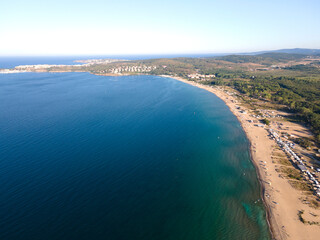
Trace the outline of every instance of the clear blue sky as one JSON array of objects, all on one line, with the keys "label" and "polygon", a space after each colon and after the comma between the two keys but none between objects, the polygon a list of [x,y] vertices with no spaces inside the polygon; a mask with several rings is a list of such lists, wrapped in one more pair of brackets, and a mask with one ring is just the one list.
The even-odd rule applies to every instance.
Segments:
[{"label": "clear blue sky", "polygon": [[241,52],[287,48],[320,48],[320,0],[219,0],[199,0],[195,1],[185,0],[164,0],[160,1],[144,0],[131,1],[127,0],[80,0],[76,1],[60,0],[51,1],[37,0],[12,0],[2,1],[0,11],[0,55],[73,55],[130,54],[207,53]]}]

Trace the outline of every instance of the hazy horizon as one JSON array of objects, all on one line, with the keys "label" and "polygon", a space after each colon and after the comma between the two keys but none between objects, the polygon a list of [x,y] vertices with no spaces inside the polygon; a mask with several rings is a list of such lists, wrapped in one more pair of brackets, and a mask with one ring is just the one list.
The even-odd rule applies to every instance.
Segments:
[{"label": "hazy horizon", "polygon": [[33,55],[0,55],[0,57],[13,57],[11,58],[18,57],[91,57],[89,58],[98,57],[131,57],[147,57],[162,56],[167,58],[169,57],[190,56],[194,55],[195,56],[220,56],[238,54],[253,54],[257,53],[257,54],[265,52],[270,52],[284,50],[302,49],[307,50],[319,50],[320,52],[320,48],[316,48],[312,49],[308,48],[285,48],[281,49],[272,49],[268,50],[262,49],[256,51],[250,52],[225,52],[221,53],[217,52],[216,53],[212,52],[194,53],[187,53],[189,52],[183,53],[155,53],[143,54],[139,53],[135,54],[98,54],[64,54],[66,55],[61,54],[53,55],[55,54]]},{"label": "hazy horizon", "polygon": [[51,4],[36,0],[25,2],[15,0],[3,2],[0,11],[0,56],[47,56],[133,55],[206,54],[240,53],[272,50],[287,48],[320,48],[320,32],[316,30],[320,23],[318,12],[320,8],[320,2],[313,0],[303,2],[299,1],[263,1],[255,2],[248,0],[239,2],[235,0],[221,1],[213,1],[201,0],[196,3],[192,1],[151,1],[141,0],[132,2],[125,0],[110,2],[95,0],[89,2],[81,0],[76,2],[58,0]]}]

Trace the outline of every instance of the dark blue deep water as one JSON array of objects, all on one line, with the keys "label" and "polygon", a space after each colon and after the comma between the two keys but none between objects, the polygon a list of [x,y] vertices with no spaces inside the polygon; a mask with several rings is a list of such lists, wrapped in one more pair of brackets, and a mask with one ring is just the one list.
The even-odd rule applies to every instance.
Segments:
[{"label": "dark blue deep water", "polygon": [[269,235],[264,208],[260,200],[260,189],[255,170],[250,160],[247,139],[239,123],[224,103],[213,94],[172,79],[153,76],[106,77],[82,73],[23,73],[23,74],[0,74],[0,239],[43,240],[99,239],[114,240],[181,240],[244,239],[248,240],[269,239]]}]

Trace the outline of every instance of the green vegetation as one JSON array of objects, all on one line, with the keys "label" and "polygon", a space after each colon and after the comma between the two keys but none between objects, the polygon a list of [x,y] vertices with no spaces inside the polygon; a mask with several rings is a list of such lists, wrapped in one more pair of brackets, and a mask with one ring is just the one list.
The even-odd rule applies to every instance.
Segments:
[{"label": "green vegetation", "polygon": [[269,65],[285,61],[299,60],[305,57],[306,57],[306,55],[298,54],[278,53],[263,53],[265,54],[253,55],[232,55],[220,57],[217,59],[236,63],[258,63],[264,65]]},{"label": "green vegetation", "polygon": [[307,138],[298,138],[294,140],[296,141],[295,142],[301,146],[305,148],[310,148],[312,144],[312,142]]},{"label": "green vegetation", "polygon": [[226,83],[226,85],[232,86],[250,97],[263,99],[275,103],[286,105],[288,110],[297,114],[297,117],[309,125],[312,129],[316,136],[316,140],[320,142],[320,73],[319,76],[299,77],[291,78],[293,77],[257,77],[253,80],[245,81],[235,81]]},{"label": "green vegetation", "polygon": [[270,120],[269,120],[265,118],[265,119],[262,120],[263,123],[267,125],[270,125]]},{"label": "green vegetation", "polygon": [[286,177],[296,180],[300,180],[302,179],[300,171],[297,170],[297,169],[290,167],[281,167],[280,170],[288,176]]},{"label": "green vegetation", "polygon": [[301,191],[305,191],[312,192],[312,190],[308,184],[302,181],[293,180],[289,180],[290,185],[294,188]]},{"label": "green vegetation", "polygon": [[277,159],[279,164],[287,166],[292,166],[292,165],[288,159],[286,158],[281,158]]}]

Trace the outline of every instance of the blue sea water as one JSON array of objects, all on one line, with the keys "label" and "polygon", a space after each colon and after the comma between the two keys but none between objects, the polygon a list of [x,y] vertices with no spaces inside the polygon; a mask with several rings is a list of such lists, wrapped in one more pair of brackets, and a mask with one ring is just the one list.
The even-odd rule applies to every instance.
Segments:
[{"label": "blue sea water", "polygon": [[213,94],[169,78],[153,76],[131,76],[117,77],[97,76],[86,73],[22,73],[0,75],[0,227],[0,239],[111,239],[200,240],[211,239],[270,239],[264,207],[260,200],[260,189],[255,170],[250,160],[247,139],[238,121],[223,102]]}]

